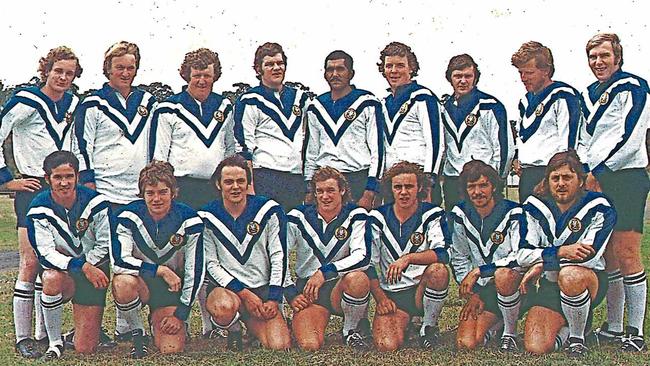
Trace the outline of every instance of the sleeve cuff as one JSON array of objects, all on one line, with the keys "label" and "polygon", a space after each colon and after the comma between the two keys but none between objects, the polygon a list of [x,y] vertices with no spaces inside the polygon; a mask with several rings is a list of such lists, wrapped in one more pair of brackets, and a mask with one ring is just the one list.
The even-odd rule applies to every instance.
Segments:
[{"label": "sleeve cuff", "polygon": [[4,184],[12,180],[13,180],[13,176],[8,168],[9,167],[2,167],[4,168],[0,169],[0,185],[3,184]]},{"label": "sleeve cuff", "polygon": [[368,177],[365,189],[366,190],[372,191],[376,193],[380,191],[379,190],[380,187],[378,179],[375,177]]},{"label": "sleeve cuff", "polygon": [[85,256],[80,256],[82,257],[75,258],[70,261],[68,265],[68,271],[72,272],[73,273],[81,273],[83,265],[87,262]]},{"label": "sleeve cuff", "polygon": [[235,279],[234,279],[230,281],[226,286],[227,289],[237,293],[241,292],[245,287],[239,280]]},{"label": "sleeve cuff", "polygon": [[174,312],[174,316],[179,319],[185,322],[188,318],[191,310],[189,306],[182,304],[181,304],[177,306],[175,311]]},{"label": "sleeve cuff", "polygon": [[443,248],[436,248],[432,250],[435,252],[437,259],[438,263],[447,264],[449,263],[450,259],[449,255],[447,250]]},{"label": "sleeve cuff", "polygon": [[558,270],[560,266],[559,263],[559,258],[557,257],[558,253],[558,247],[550,247],[543,249],[542,253],[543,263],[543,269],[549,271]]},{"label": "sleeve cuff", "polygon": [[365,272],[368,277],[370,280],[374,280],[378,279],[378,275],[376,270],[374,266],[371,265]]},{"label": "sleeve cuff", "polygon": [[274,285],[270,285],[269,288],[267,299],[267,301],[272,301],[281,302],[283,295],[283,287]]},{"label": "sleeve cuff", "polygon": [[293,300],[298,294],[297,288],[296,288],[295,284],[292,284],[292,285],[285,287],[283,291],[283,295],[288,302],[294,301]]},{"label": "sleeve cuff", "polygon": [[79,173],[80,175],[79,183],[81,184],[90,183],[95,183],[95,174],[93,169],[89,169],[83,171]]},{"label": "sleeve cuff", "polygon": [[338,272],[334,264],[331,263],[324,266],[319,269],[322,272],[324,276],[326,281],[333,279],[337,277],[338,277]]},{"label": "sleeve cuff", "polygon": [[157,264],[147,263],[142,263],[139,273],[142,277],[152,278],[156,276],[157,268],[158,270],[158,266]]},{"label": "sleeve cuff", "polygon": [[488,278],[494,276],[495,272],[497,268],[495,264],[493,263],[488,263],[490,264],[483,265],[479,267],[480,273],[480,277],[483,278]]}]

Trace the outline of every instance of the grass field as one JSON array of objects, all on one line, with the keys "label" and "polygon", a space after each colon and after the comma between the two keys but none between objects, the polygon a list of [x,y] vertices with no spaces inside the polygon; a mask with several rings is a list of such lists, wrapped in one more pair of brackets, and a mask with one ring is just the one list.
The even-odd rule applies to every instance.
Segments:
[{"label": "grass field", "polygon": [[[274,352],[256,348],[245,347],[245,351],[241,353],[225,352],[225,340],[205,340],[195,336],[200,334],[200,318],[195,308],[192,318],[191,332],[193,336],[183,355],[165,356],[152,352],[146,360],[134,361],[127,358],[130,345],[122,344],[116,349],[91,356],[80,356],[71,351],[66,351],[64,358],[55,363],[59,365],[248,365],[451,365],[641,365],[650,365],[650,353],[633,355],[623,354],[613,348],[593,349],[588,357],[580,360],[569,359],[561,353],[544,356],[535,356],[523,354],[503,355],[492,349],[482,349],[475,352],[457,352],[454,347],[455,328],[462,301],[458,299],[456,286],[452,285],[449,298],[443,311],[440,323],[443,336],[442,345],[433,352],[426,352],[412,347],[392,353],[383,354],[373,351],[357,355],[340,344],[340,319],[335,317],[330,324],[328,340],[323,352],[303,352],[295,349],[288,352]],[[40,361],[27,361],[18,357],[14,350],[14,337],[11,299],[16,275],[15,271],[0,272],[0,334],[6,334],[0,341],[0,365],[41,364]],[[0,251],[16,250],[15,236],[15,218],[10,200],[0,196]],[[114,306],[108,305],[103,322],[111,334],[114,328]],[[643,255],[646,268],[650,268],[650,233],[644,236]],[[604,317],[604,305],[596,310],[595,324],[600,324]],[[64,330],[72,326],[68,310]],[[646,318],[645,333],[650,335],[650,323]],[[112,298],[109,293],[108,304],[112,304]],[[650,225],[646,225],[646,232],[650,232]]]}]

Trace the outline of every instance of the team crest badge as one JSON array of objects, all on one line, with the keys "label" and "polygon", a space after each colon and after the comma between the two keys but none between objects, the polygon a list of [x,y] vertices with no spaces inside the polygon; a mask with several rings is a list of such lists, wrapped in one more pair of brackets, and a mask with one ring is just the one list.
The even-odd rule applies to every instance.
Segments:
[{"label": "team crest badge", "polygon": [[582,224],[580,220],[578,218],[574,217],[568,223],[568,227],[571,232],[579,232],[582,228]]},{"label": "team crest badge", "polygon": [[138,114],[143,117],[146,117],[149,113],[146,107],[145,107],[141,105],[139,107],[138,105],[137,112]]},{"label": "team crest badge", "polygon": [[535,110],[535,114],[537,117],[541,116],[544,110],[544,105],[543,103],[539,103],[539,104]]},{"label": "team crest badge", "polygon": [[89,223],[89,222],[87,219],[83,218],[79,218],[75,223],[75,227],[78,233],[80,234],[84,232],[88,229]]},{"label": "team crest badge", "polygon": [[218,110],[214,112],[213,116],[214,120],[215,120],[220,123],[224,121],[225,117],[223,112]]},{"label": "team crest badge", "polygon": [[495,244],[499,245],[502,244],[505,240],[505,236],[502,232],[498,231],[494,231],[490,236],[490,240]]},{"label": "team crest badge", "polygon": [[468,114],[464,121],[465,123],[468,127],[472,127],[477,124],[478,119],[476,114],[471,113],[469,114]]},{"label": "team crest badge", "polygon": [[345,119],[348,121],[352,121],[356,119],[357,115],[356,110],[349,108],[344,114]]},{"label": "team crest badge", "polygon": [[341,226],[337,228],[335,232],[335,237],[339,240],[344,240],[348,238],[349,234],[348,230],[345,227]]},{"label": "team crest badge", "polygon": [[70,112],[66,112],[65,115],[64,119],[67,124],[71,124],[73,121],[73,114]]},{"label": "team crest badge", "polygon": [[252,221],[248,223],[246,227],[246,230],[249,235],[255,235],[260,232],[260,227],[259,223],[255,222],[256,221]]},{"label": "team crest badge", "polygon": [[604,92],[600,97],[599,99],[599,103],[602,105],[607,104],[609,100],[609,94],[608,92]]},{"label": "team crest badge", "polygon": [[413,232],[410,237],[410,241],[413,246],[417,246],[421,245],[424,241],[424,237],[423,233],[417,232]]},{"label": "team crest badge", "polygon": [[184,235],[176,233],[170,237],[169,242],[172,246],[177,247],[179,247],[183,245],[185,241],[185,239]]},{"label": "team crest badge", "polygon": [[407,101],[400,107],[399,112],[401,114],[405,114],[408,110],[409,106],[409,102]]},{"label": "team crest badge", "polygon": [[302,112],[301,108],[297,105],[293,105],[292,108],[292,113],[296,116],[301,116]]}]

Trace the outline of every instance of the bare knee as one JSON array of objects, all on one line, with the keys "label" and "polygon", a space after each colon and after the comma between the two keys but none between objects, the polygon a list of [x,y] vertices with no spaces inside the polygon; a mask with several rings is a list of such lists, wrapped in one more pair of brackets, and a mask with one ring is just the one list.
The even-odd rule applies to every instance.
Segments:
[{"label": "bare knee", "polygon": [[45,270],[42,274],[43,293],[47,295],[52,296],[57,295],[62,293],[62,289],[65,278],[63,273],[55,270]]},{"label": "bare knee", "polygon": [[119,275],[115,275],[112,280],[113,294],[115,300],[119,303],[124,303],[132,301],[136,298],[138,294],[137,290],[138,286],[138,281],[136,277],[131,275],[126,275],[123,274]]},{"label": "bare knee", "polygon": [[384,335],[379,337],[375,337],[375,343],[376,349],[380,352],[389,352],[396,351],[400,347],[402,342],[396,337],[392,336]]},{"label": "bare knee", "polygon": [[539,339],[532,339],[529,337],[524,337],[524,347],[526,351],[533,354],[538,355],[546,354],[552,352],[554,349],[554,343],[550,344]]},{"label": "bare knee", "polygon": [[160,352],[163,354],[171,354],[180,353],[184,351],[184,342],[166,342],[163,344],[161,344],[160,348]]},{"label": "bare knee", "polygon": [[303,338],[296,339],[296,341],[301,349],[305,351],[314,351],[318,350],[323,347],[324,341],[325,340],[319,340],[318,337],[301,337]]},{"label": "bare knee", "polygon": [[368,277],[364,272],[360,271],[356,271],[346,274],[342,279],[343,291],[351,296],[358,297],[364,297],[369,293],[370,289],[369,281]]},{"label": "bare knee", "polygon": [[515,293],[517,290],[522,276],[516,271],[512,269],[508,268],[498,268],[495,273],[495,285],[498,293],[505,296],[509,296]]},{"label": "bare knee", "polygon": [[233,319],[238,311],[241,303],[237,300],[236,295],[232,295],[229,293],[219,289],[215,289],[208,295],[208,299],[206,305],[207,308],[214,320],[220,325],[228,325]]},{"label": "bare knee", "polygon": [[581,293],[588,288],[588,283],[592,282],[597,283],[597,279],[592,270],[583,267],[573,266],[568,266],[561,269],[558,276],[558,284],[562,292],[563,292],[570,296],[575,296]]},{"label": "bare knee", "polygon": [[476,349],[479,345],[479,343],[476,338],[476,337],[469,335],[458,335],[456,339],[456,343],[457,349],[462,350],[472,350]]},{"label": "bare knee", "polygon": [[448,267],[441,263],[433,263],[428,266],[425,270],[422,277],[426,287],[428,287],[437,290],[442,290],[448,287],[449,281],[449,272],[447,268]]},{"label": "bare knee", "polygon": [[268,337],[267,339],[268,345],[267,343],[266,347],[272,350],[286,350],[290,348],[291,344],[290,336],[288,334],[285,336],[280,336]]}]

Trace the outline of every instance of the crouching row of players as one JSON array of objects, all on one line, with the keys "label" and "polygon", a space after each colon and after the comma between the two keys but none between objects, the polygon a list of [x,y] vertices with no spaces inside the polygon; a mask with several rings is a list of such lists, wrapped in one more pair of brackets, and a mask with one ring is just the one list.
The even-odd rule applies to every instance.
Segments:
[{"label": "crouching row of players", "polygon": [[[420,346],[431,349],[439,340],[438,321],[449,287],[449,264],[467,302],[461,311],[457,339],[458,347],[473,349],[503,325],[501,348],[506,351],[517,350],[516,323],[521,314],[529,308],[524,341],[527,351],[546,353],[567,343],[570,355],[586,353],[585,338],[593,308],[603,299],[607,284],[602,255],[617,215],[604,195],[582,190],[585,177],[574,152],[558,153],[551,161],[536,194],[522,206],[501,197],[502,184],[496,170],[477,160],[466,164],[460,177],[465,199],[446,216],[441,208],[421,201],[425,176],[417,164],[399,162],[384,175],[386,194],[395,201],[369,212],[350,203],[350,191],[343,174],[324,166],[311,179],[316,204],[301,206],[285,215],[276,201],[246,194],[252,177],[245,161],[239,155],[224,159],[210,179],[222,196],[197,212],[174,200],[177,190],[172,166],[155,160],[141,172],[139,182],[141,200],[129,204],[113,216],[111,204],[101,195],[78,184],[78,161],[70,152],[56,152],[45,159],[44,170],[51,189],[40,194],[32,203],[28,215],[29,238],[44,269],[42,301],[49,346],[44,357],[55,360],[63,354],[61,335],[63,303],[72,298],[76,332],[74,342],[77,352],[92,353],[98,342],[111,261],[114,274],[112,286],[116,307],[133,331],[133,358],[147,355],[141,307],[148,303],[154,345],[164,354],[184,351],[190,309],[205,278],[208,284],[206,306],[216,327],[228,330],[228,349],[242,349],[241,324],[268,349],[288,349],[291,344],[290,330],[281,307],[285,297],[293,310],[292,330],[299,347],[310,350],[319,349],[324,343],[325,328],[332,314],[343,315],[343,342],[356,349],[368,348],[370,334],[378,350],[389,351],[403,346],[412,316],[421,316]],[[367,314],[370,293],[378,304],[371,331]],[[296,250],[295,284],[289,275],[288,251]]]}]

